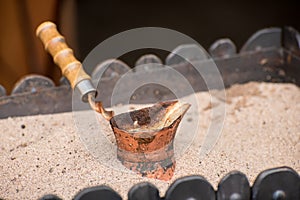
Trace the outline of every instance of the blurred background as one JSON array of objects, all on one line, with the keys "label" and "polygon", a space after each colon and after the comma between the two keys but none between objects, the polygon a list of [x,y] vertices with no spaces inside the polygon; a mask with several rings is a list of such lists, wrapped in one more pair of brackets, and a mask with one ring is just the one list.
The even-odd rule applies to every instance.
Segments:
[{"label": "blurred background", "polygon": [[[113,35],[129,29],[150,26],[174,29],[191,37],[197,41],[206,49],[216,40],[222,38],[230,38],[236,45],[239,50],[250,36],[262,28],[291,26],[300,31],[300,18],[299,5],[292,1],[208,1],[194,0],[190,1],[150,0],[111,0],[107,1],[87,0],[0,0],[0,84],[4,86],[9,93],[16,81],[24,75],[31,73],[46,75],[57,83],[61,76],[59,69],[53,63],[51,58],[44,50],[41,43],[35,36],[35,29],[42,21],[51,20],[57,23],[60,31],[66,38],[68,43],[74,50],[79,60],[83,60],[88,53],[98,44]],[[123,59],[129,66],[133,66],[136,59],[147,50],[126,55]],[[153,52],[162,58],[166,56],[166,52]]]}]

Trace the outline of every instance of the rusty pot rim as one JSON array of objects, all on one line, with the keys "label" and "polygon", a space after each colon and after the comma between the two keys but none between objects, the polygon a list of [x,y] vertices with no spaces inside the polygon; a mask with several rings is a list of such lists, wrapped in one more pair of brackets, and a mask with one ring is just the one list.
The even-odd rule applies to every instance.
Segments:
[{"label": "rusty pot rim", "polygon": [[[114,116],[110,120],[110,124],[113,129],[118,129],[132,135],[137,134],[135,133],[142,134],[147,134],[148,138],[159,132],[172,127],[177,120],[182,120],[179,118],[182,118],[191,105],[187,103],[181,103],[177,100],[173,100],[171,101],[166,101],[157,103],[152,106],[148,106],[143,108],[119,114]],[[170,116],[172,111],[177,115],[170,121],[166,121],[169,119],[165,116]],[[179,109],[183,109],[178,113],[174,112],[179,110]],[[142,116],[144,115],[155,115],[153,116]],[[172,110],[169,108],[176,107]],[[157,113],[155,109],[159,109]]]}]

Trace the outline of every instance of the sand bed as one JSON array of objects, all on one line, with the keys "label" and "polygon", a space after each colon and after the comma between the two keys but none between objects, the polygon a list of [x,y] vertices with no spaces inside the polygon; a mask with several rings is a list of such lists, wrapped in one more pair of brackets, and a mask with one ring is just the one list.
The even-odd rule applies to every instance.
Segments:
[{"label": "sand bed", "polygon": [[[199,153],[209,125],[214,120],[211,116],[211,110],[215,105],[210,103],[210,95],[206,92],[197,93],[197,97],[201,100],[198,113],[201,117],[198,133],[192,143],[184,154],[178,158],[174,177],[168,182],[143,178],[131,173],[111,168],[95,159],[84,146],[74,125],[73,114],[69,113],[11,118],[0,120],[0,199],[36,199],[46,194],[55,194],[65,199],[70,199],[80,190],[86,187],[105,184],[111,187],[119,193],[126,199],[127,191],[136,183],[147,181],[151,182],[158,187],[162,196],[171,183],[176,179],[183,176],[194,174],[203,175],[215,188],[222,177],[231,170],[239,170],[246,174],[252,184],[259,172],[266,169],[281,166],[288,166],[294,168],[299,174],[300,168],[300,89],[292,84],[250,83],[242,85],[236,85],[227,90],[226,107],[226,116],[222,132],[217,143],[208,155],[200,158]],[[188,115],[183,119],[190,120]]]}]

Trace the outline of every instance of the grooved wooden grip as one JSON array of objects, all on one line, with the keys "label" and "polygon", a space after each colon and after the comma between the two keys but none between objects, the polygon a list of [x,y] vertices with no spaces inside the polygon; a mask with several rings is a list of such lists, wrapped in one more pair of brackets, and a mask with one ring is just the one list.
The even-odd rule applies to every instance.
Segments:
[{"label": "grooved wooden grip", "polygon": [[66,43],[64,38],[58,31],[55,24],[51,22],[45,22],[40,24],[36,31],[36,35],[40,38],[43,43],[45,48],[52,56],[54,61],[60,68],[63,74],[70,82],[72,88],[75,88],[77,84],[81,81],[86,79],[90,79],[90,76],[83,71],[82,64],[75,57],[72,49],[70,49]]}]

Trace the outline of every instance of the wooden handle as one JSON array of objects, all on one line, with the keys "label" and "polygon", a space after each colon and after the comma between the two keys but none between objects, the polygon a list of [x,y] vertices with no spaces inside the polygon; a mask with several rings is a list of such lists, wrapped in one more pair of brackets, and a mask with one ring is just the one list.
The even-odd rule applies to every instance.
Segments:
[{"label": "wooden handle", "polygon": [[83,80],[90,80],[90,76],[84,71],[81,63],[75,57],[72,49],[70,49],[66,43],[64,38],[58,31],[55,24],[51,22],[45,22],[40,24],[36,31],[36,35],[40,38],[44,45],[46,50],[52,55],[54,61],[60,68],[63,74],[70,82],[73,89],[75,88],[77,84]]}]

